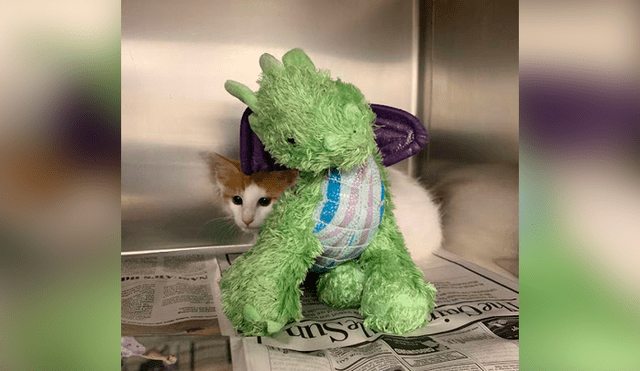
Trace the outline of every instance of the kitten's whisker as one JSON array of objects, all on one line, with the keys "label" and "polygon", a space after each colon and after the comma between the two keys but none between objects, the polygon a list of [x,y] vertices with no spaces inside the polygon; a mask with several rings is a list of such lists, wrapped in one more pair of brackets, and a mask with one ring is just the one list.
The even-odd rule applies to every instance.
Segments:
[{"label": "kitten's whisker", "polygon": [[230,217],[222,216],[224,217],[219,217],[211,219],[205,222],[204,225],[207,225],[213,222],[221,220],[228,220],[229,218]]},{"label": "kitten's whisker", "polygon": [[221,227],[220,231],[226,234],[222,234],[223,237],[230,237],[237,234],[238,230],[238,228],[235,223],[224,223]]}]

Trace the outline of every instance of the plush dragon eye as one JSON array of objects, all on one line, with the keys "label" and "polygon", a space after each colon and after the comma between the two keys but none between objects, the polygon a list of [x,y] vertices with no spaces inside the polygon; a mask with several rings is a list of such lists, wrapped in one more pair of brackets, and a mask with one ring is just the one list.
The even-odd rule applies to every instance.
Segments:
[{"label": "plush dragon eye", "polygon": [[232,198],[232,202],[237,205],[242,205],[243,202],[241,197],[236,195]]},{"label": "plush dragon eye", "polygon": [[296,142],[294,138],[288,138],[287,141],[288,142],[291,144],[296,144]]},{"label": "plush dragon eye", "polygon": [[258,204],[265,207],[269,205],[271,202],[271,198],[267,197],[263,197],[258,200]]}]

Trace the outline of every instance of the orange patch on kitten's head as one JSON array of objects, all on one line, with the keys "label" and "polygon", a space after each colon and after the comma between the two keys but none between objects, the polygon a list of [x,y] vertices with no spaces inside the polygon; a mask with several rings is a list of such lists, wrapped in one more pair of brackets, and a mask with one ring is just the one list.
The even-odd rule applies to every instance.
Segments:
[{"label": "orange patch on kitten's head", "polygon": [[260,171],[252,174],[250,177],[251,181],[255,182],[257,185],[266,190],[268,196],[272,198],[277,198],[288,188],[294,185],[298,175],[296,170],[290,170],[284,170],[265,172]]},{"label": "orange patch on kitten's head", "polygon": [[239,194],[251,184],[253,183],[266,190],[267,196],[276,199],[288,188],[294,185],[297,178],[297,170],[286,170],[263,172],[256,172],[250,175],[245,175],[241,170],[241,165],[239,161],[232,160],[216,153],[211,152],[203,155],[204,159],[208,163],[210,172],[210,178],[213,183],[221,185],[222,196],[226,198],[231,198]]}]

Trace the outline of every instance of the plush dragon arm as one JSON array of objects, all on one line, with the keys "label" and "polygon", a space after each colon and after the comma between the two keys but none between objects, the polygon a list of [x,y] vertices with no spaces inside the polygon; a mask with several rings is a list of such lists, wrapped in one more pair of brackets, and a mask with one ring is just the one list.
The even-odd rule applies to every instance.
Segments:
[{"label": "plush dragon arm", "polygon": [[258,240],[251,250],[237,258],[229,269],[224,274],[220,283],[222,294],[223,310],[233,325],[247,336],[264,335],[278,332],[289,320],[301,320],[300,293],[299,287],[314,260],[322,251],[319,241],[311,232],[313,227],[312,214],[320,194],[319,184],[305,184],[304,180],[300,180],[295,187],[285,191],[269,216],[266,220]]},{"label": "plush dragon arm", "polygon": [[[323,177],[309,173],[301,174],[295,186],[284,193],[265,222],[258,240],[252,249],[238,258],[225,273],[220,282],[223,310],[234,326],[246,335],[265,335],[277,332],[290,320],[301,320],[300,292],[299,288],[315,258],[323,252],[319,240],[311,233],[314,226],[313,215],[315,208],[321,197],[320,185]],[[277,112],[273,99],[274,93],[287,89],[292,84],[287,85],[285,65],[295,74],[316,71],[311,61],[296,53],[291,53],[283,58],[285,66],[267,53],[260,58],[260,64],[263,71],[263,80],[272,80],[272,94],[256,94],[242,84],[229,80],[225,85],[226,90],[249,106],[254,112],[249,119],[255,131],[272,133],[279,128],[268,127],[269,121]]]}]

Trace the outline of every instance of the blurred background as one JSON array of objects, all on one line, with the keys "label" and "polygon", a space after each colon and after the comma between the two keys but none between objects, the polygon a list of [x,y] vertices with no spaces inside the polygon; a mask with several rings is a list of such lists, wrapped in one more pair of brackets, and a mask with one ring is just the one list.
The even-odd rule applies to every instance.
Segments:
[{"label": "blurred background", "polygon": [[119,287],[118,283],[120,238],[120,2],[98,0],[65,2],[33,1],[4,1],[0,5],[0,202],[0,345],[1,370],[92,370],[117,368],[117,346],[119,331]]},{"label": "blurred background", "polygon": [[640,343],[640,232],[637,227],[640,221],[640,136],[639,120],[640,5],[637,1],[556,1],[552,2],[522,1],[520,7],[520,121],[521,125],[520,156],[520,228],[521,326],[521,364],[523,369],[584,370],[636,370],[640,365],[640,356],[637,351]]}]

